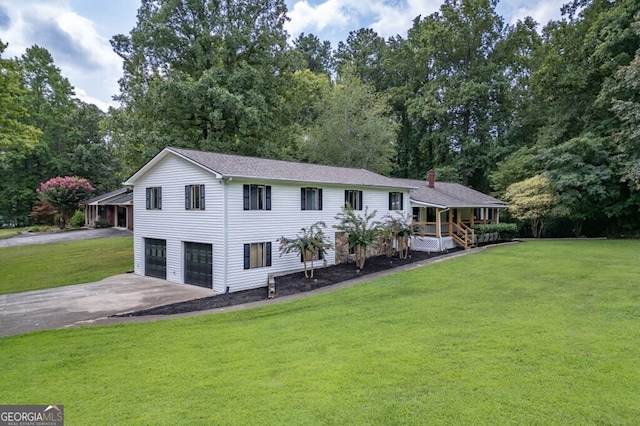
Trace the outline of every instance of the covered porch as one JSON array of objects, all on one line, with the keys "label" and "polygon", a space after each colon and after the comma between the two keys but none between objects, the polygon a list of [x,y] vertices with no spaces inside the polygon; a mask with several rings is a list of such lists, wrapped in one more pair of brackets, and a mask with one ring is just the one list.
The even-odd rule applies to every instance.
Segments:
[{"label": "covered porch", "polygon": [[107,223],[111,226],[133,230],[133,193],[127,188],[120,189],[91,199],[84,203],[85,217],[85,226],[91,227],[96,226],[96,222],[103,221]]},{"label": "covered porch", "polygon": [[413,249],[421,251],[441,251],[459,247],[466,249],[474,247],[477,243],[473,226],[477,224],[498,224],[500,207],[472,207],[466,206],[450,207],[427,205],[421,205],[412,202],[413,225],[418,229],[413,240]]}]

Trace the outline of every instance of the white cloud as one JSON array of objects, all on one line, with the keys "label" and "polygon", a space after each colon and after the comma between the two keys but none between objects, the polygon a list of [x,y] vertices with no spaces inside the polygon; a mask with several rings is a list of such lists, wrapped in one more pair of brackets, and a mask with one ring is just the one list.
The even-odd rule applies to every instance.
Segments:
[{"label": "white cloud", "polygon": [[7,0],[0,0],[0,6],[8,12],[9,20],[8,26],[0,29],[0,38],[10,45],[6,52],[6,56],[20,56],[30,47],[36,44],[47,49],[51,53],[55,64],[76,89],[79,98],[87,102],[95,103],[105,110],[107,103],[96,99],[110,99],[118,90],[117,80],[121,72],[121,60],[112,50],[108,39],[100,34],[95,28],[95,23],[85,17],[78,15],[66,1],[25,0],[19,3],[14,2],[9,6]]},{"label": "white cloud", "polygon": [[413,20],[418,16],[426,17],[440,9],[440,3],[438,0],[408,0],[405,5],[399,6],[397,5],[393,6],[381,1],[371,3],[378,19],[371,24],[371,28],[381,36],[385,38],[397,35],[406,36],[407,32],[413,25]]},{"label": "white cloud", "polygon": [[106,112],[110,106],[116,106],[115,103],[107,103],[100,99],[88,95],[82,88],[76,87],[75,89],[76,97],[82,101],[89,104],[93,104],[97,106],[101,110]]},{"label": "white cloud", "polygon": [[330,27],[345,28],[352,24],[354,18],[348,14],[344,7],[347,1],[343,0],[328,0],[316,6],[312,6],[306,0],[302,0],[296,2],[289,10],[288,15],[291,20],[285,24],[285,28],[290,35],[294,38],[303,32],[321,32]]},{"label": "white cloud", "polygon": [[550,20],[557,20],[561,18],[561,13],[560,9],[565,2],[562,0],[544,0],[536,2],[528,2],[520,0],[504,0],[500,7],[506,10],[508,16],[505,17],[505,21],[511,24],[515,24],[518,20],[522,20],[528,16],[532,17],[540,26],[540,28],[544,27]]}]

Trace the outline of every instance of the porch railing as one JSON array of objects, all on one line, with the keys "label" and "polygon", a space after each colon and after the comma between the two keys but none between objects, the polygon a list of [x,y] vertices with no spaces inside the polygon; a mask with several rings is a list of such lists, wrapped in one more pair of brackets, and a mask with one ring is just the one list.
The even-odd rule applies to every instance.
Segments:
[{"label": "porch railing", "polygon": [[[468,248],[474,246],[475,240],[475,234],[473,229],[465,223],[443,222],[440,226],[440,236],[451,236],[457,244],[467,249]],[[434,237],[438,236],[437,229],[437,222],[412,222],[417,229],[415,234],[422,236],[430,236]]]},{"label": "porch railing", "polygon": [[[417,228],[416,233],[422,236],[437,236],[437,222],[413,222],[414,226]],[[444,228],[441,229],[444,230]]]},{"label": "porch railing", "polygon": [[475,242],[475,235],[474,230],[470,227],[463,223],[458,224],[456,223],[452,223],[454,231],[451,235],[456,243],[457,243],[465,249],[467,249],[474,246]]}]

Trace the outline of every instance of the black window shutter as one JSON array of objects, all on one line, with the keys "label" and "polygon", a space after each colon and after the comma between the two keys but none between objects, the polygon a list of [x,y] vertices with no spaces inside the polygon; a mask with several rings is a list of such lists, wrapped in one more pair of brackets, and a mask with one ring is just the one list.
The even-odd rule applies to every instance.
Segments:
[{"label": "black window shutter", "polygon": [[400,195],[400,210],[403,210],[404,208],[403,204],[404,200],[404,193],[399,193]]},{"label": "black window shutter", "polygon": [[250,189],[249,185],[243,185],[243,209],[245,210],[249,210],[250,208],[249,199],[250,201]]},{"label": "black window shutter", "polygon": [[272,254],[272,244],[271,242],[267,242],[266,245],[266,266],[271,266],[272,262],[271,260]]},{"label": "black window shutter", "polygon": [[158,197],[158,209],[162,209],[162,187],[158,187],[157,189]]},{"label": "black window shutter", "polygon": [[321,210],[323,209],[322,202],[323,195],[323,191],[322,188],[319,188],[318,191],[318,209]]},{"label": "black window shutter", "polygon": [[188,210],[190,209],[191,205],[190,194],[191,196],[190,185],[185,185],[185,209]]},{"label": "black window shutter", "polygon": [[389,199],[388,210],[393,210],[393,192],[389,192]]},{"label": "black window shutter", "polygon": [[146,188],[146,209],[150,209],[151,207],[151,199],[150,195],[151,191],[151,188]]},{"label": "black window shutter", "polygon": [[205,210],[205,186],[206,185],[202,184],[200,186],[200,208],[201,210]]},{"label": "black window shutter", "polygon": [[244,269],[250,269],[251,262],[250,255],[250,244],[244,244]]},{"label": "black window shutter", "polygon": [[359,199],[358,200],[359,204],[358,206],[358,210],[362,210],[363,208],[363,193],[362,191],[358,191],[358,195]]},{"label": "black window shutter", "polygon": [[266,189],[266,210],[271,210],[271,186],[266,186],[265,191]]},{"label": "black window shutter", "polygon": [[346,204],[349,200],[349,191],[347,190],[345,190],[345,198],[344,196],[345,205],[346,207]]},{"label": "black window shutter", "polygon": [[306,210],[306,188],[301,188],[301,210]]}]

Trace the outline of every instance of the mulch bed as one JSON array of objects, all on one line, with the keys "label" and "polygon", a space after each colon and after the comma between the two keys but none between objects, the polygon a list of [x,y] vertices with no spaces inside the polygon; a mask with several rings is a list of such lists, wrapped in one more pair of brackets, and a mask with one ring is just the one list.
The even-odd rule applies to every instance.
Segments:
[{"label": "mulch bed", "polygon": [[[445,252],[431,253],[412,251],[408,259],[390,258],[383,255],[372,257],[367,259],[363,270],[358,273],[354,263],[348,263],[330,266],[314,270],[314,277],[310,279],[305,279],[304,272],[293,273],[275,278],[276,288],[276,298],[309,291],[341,282],[358,277],[395,268],[401,266],[450,253],[460,249],[455,249]],[[264,300],[269,296],[267,287],[254,289],[217,295],[183,302],[176,303],[130,313],[116,315],[112,317],[124,317],[154,315],[168,315],[220,308]]]}]

